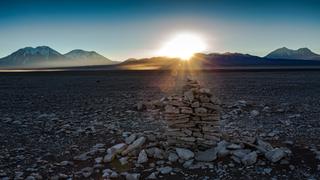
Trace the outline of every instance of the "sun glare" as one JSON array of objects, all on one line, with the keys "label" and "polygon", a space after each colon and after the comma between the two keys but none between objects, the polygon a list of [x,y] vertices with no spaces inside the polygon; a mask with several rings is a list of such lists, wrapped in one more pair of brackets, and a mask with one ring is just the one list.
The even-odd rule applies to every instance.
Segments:
[{"label": "sun glare", "polygon": [[170,40],[166,43],[165,43],[163,47],[159,50],[158,55],[163,56],[165,56],[175,58],[179,58],[183,60],[188,60],[196,53],[204,51],[206,49],[206,45],[201,37],[195,34],[186,33],[182,33],[177,35]]}]

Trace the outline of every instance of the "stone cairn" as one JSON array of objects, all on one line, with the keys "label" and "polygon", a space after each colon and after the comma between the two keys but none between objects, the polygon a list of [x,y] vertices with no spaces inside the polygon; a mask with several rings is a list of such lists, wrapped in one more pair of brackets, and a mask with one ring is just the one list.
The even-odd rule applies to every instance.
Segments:
[{"label": "stone cairn", "polygon": [[219,127],[220,109],[217,101],[211,93],[209,89],[201,87],[198,81],[190,79],[188,79],[186,85],[182,88],[183,94],[182,96],[176,96],[178,95],[168,97],[164,110],[164,119],[168,127],[165,134],[169,145],[173,145],[177,147],[187,147],[192,148],[209,147],[215,145],[220,141],[221,135]]}]

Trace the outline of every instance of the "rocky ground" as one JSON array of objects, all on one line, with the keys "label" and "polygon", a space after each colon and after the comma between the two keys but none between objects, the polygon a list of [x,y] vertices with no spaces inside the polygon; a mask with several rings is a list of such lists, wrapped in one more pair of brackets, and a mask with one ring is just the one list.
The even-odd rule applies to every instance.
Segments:
[{"label": "rocky ground", "polygon": [[[160,179],[275,179],[320,179],[320,97],[320,74],[316,72],[223,72],[219,73],[205,72],[193,74],[201,84],[209,88],[220,101],[223,111],[221,119],[221,128],[225,136],[219,147],[228,151],[228,156],[221,156],[217,148],[208,152],[212,159],[207,160],[199,159],[199,151],[195,149],[177,149],[177,147],[167,147],[164,135],[165,123],[159,115],[159,110],[136,111],[138,102],[158,100],[173,93],[178,93],[186,75],[167,72],[138,72],[103,71],[99,72],[74,72],[20,73],[0,74],[0,125],[1,129],[0,136],[1,147],[0,156],[0,177],[4,179],[106,179],[110,178],[121,179],[155,178]],[[258,148],[260,140],[271,145],[273,149],[286,149],[286,154],[277,161],[270,159]]]}]

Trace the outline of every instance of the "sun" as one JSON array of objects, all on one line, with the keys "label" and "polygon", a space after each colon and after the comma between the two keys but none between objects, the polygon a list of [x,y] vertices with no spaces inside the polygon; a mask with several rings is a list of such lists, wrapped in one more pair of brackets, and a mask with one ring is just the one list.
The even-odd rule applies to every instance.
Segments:
[{"label": "sun", "polygon": [[189,60],[195,53],[202,52],[206,49],[206,45],[205,42],[199,35],[190,33],[180,33],[175,36],[163,45],[163,47],[159,50],[157,54],[161,56],[163,56],[175,58],[179,58],[182,60]]}]

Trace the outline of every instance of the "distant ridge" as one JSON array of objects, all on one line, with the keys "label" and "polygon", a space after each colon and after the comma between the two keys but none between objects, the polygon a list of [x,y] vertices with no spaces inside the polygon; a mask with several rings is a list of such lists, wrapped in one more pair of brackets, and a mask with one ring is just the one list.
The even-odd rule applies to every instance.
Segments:
[{"label": "distant ridge", "polygon": [[35,65],[41,62],[42,63],[53,61],[61,60],[65,57],[63,55],[47,46],[39,46],[35,48],[32,47],[28,47],[22,48],[16,51],[10,55],[0,59],[0,64],[3,66],[26,66]]},{"label": "distant ridge", "polygon": [[97,64],[115,64],[116,62],[109,59],[99,54],[94,51],[87,51],[79,49],[75,49],[63,55],[69,59],[75,60],[76,61],[80,61],[84,63]]},{"label": "distant ridge", "polygon": [[0,66],[3,67],[45,67],[76,66],[99,65],[103,65],[114,64],[115,62],[110,60],[99,54],[93,51],[86,51],[78,49],[70,52],[64,55],[51,48],[47,46],[39,46],[35,48],[29,47],[22,48],[5,57],[0,59]]},{"label": "distant ridge", "polygon": [[212,69],[221,68],[244,67],[320,67],[320,56],[307,48],[301,48],[297,50],[291,50],[285,47],[277,49],[264,57],[254,56],[249,54],[233,53],[211,53],[207,54],[203,53],[197,53],[186,63],[177,58],[161,57],[154,57],[138,59],[132,58],[129,59],[120,63],[117,63],[93,51],[88,51],[77,49],[71,51],[65,54],[62,54],[47,46],[40,46],[35,48],[31,47],[27,47],[20,49],[6,57],[0,59],[0,68],[4,69],[33,68],[77,67],[82,67],[86,68],[92,66],[103,68],[112,69],[141,70],[170,69],[184,68],[182,64],[188,64],[189,68],[198,69]]},{"label": "distant ridge", "polygon": [[268,54],[265,58],[274,59],[291,59],[308,60],[320,60],[320,55],[313,52],[310,49],[306,48],[300,48],[296,50],[289,49],[285,47],[284,47],[277,49]]}]

